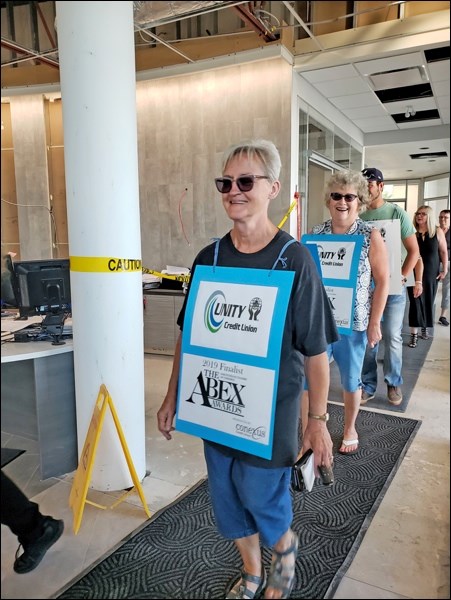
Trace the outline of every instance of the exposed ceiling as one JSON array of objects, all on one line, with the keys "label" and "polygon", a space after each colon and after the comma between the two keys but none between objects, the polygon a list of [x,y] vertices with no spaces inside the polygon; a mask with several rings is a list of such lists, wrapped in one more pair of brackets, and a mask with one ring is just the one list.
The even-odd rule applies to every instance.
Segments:
[{"label": "exposed ceiling", "polygon": [[[383,172],[386,179],[422,177],[449,172],[450,76],[450,44],[431,49],[425,48],[414,52],[402,53],[378,59],[353,61],[346,64],[318,69],[299,71],[299,76],[307,81],[323,96],[366,134],[365,139],[370,140],[380,136],[370,134],[386,134],[388,143],[367,144],[365,161],[368,166],[376,166]],[[393,143],[394,138],[401,140],[407,136],[395,133],[411,129],[410,140]],[[437,128],[442,130],[444,134],[437,136]]]},{"label": "exposed ceiling", "polygon": [[[410,52],[402,48],[395,53],[383,56],[379,53],[378,58],[350,60],[338,65],[336,56],[332,56],[333,66],[317,69],[295,68],[301,78],[305,79],[329,102],[365,134],[365,163],[369,166],[376,166],[383,172],[386,179],[424,178],[449,172],[450,143],[449,138],[450,110],[450,51],[448,30],[448,43],[431,44],[417,47]],[[263,9],[276,3],[251,2],[135,2],[135,24],[146,26],[170,22],[200,12],[219,10],[227,5],[235,5],[234,10],[268,42],[276,38],[273,27],[275,15]],[[295,9],[296,3],[283,1],[276,4],[284,5],[293,17],[293,22],[301,26],[305,33],[322,49],[321,42],[312,33],[312,23],[307,23]],[[339,19],[356,17],[358,13],[340,15]],[[398,5],[401,10],[403,2],[391,2],[390,6]],[[362,14],[376,9],[368,8]],[[380,143],[375,143],[378,138],[382,138]]]},{"label": "exposed ceiling", "polygon": [[[366,150],[365,163],[383,170],[386,179],[421,178],[449,172],[450,74],[449,22],[441,25],[442,30],[447,28],[447,39],[431,44],[430,40],[413,48],[398,44],[395,51],[374,53],[364,50],[353,54],[344,52],[342,48],[330,53],[330,62],[327,61],[327,52],[323,53],[319,68],[315,68],[316,62],[304,62],[295,55],[294,70],[329,102],[363,132]],[[260,40],[268,42],[280,39],[282,18],[301,29],[304,36],[322,50],[322,36],[315,37],[312,32],[315,24],[307,22],[295,9],[315,3],[273,2],[149,2],[133,2],[135,29],[159,45],[164,45],[176,54],[182,62],[197,63],[192,58],[179,50],[178,41],[189,38],[190,27],[178,27],[179,35],[177,40],[170,41],[158,36],[158,26],[178,23],[195,16],[198,24],[200,16],[221,11],[233,11],[247,28],[257,33]],[[2,46],[24,60],[36,58],[37,52],[28,48],[11,48],[12,41],[2,36]],[[52,51],[39,53],[41,61],[58,68],[57,48]],[[354,19],[360,14],[381,10],[380,3],[374,2],[375,6],[329,20]],[[30,4],[40,13],[39,2],[1,2],[2,6]],[[405,2],[388,2],[384,8],[401,7]],[[345,9],[349,3],[333,3],[335,7],[339,4]]]}]

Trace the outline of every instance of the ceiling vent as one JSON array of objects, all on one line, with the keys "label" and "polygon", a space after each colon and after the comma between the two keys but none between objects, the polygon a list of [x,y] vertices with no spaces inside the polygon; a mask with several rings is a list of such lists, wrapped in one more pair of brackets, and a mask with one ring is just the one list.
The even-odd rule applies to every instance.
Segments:
[{"label": "ceiling vent", "polygon": [[446,46],[444,47],[436,48],[425,50],[424,49],[424,53],[427,63],[431,63],[450,59],[450,46]]},{"label": "ceiling vent", "polygon": [[428,81],[427,75],[423,67],[418,66],[406,68],[397,69],[380,73],[370,74],[369,79],[376,90],[418,85]]},{"label": "ceiling vent", "polygon": [[410,154],[410,158],[414,160],[423,159],[429,159],[436,158],[447,157],[448,155],[446,151],[441,151],[437,152],[433,152],[417,154]]},{"label": "ceiling vent", "polygon": [[411,100],[419,98],[425,98],[433,96],[431,85],[427,83],[417,85],[413,85],[404,87],[381,90],[375,90],[375,93],[381,102],[385,104],[385,103]]},{"label": "ceiling vent", "polygon": [[437,109],[430,110],[418,111],[414,114],[407,111],[404,113],[397,113],[391,115],[396,123],[404,123],[422,121],[430,120],[435,119],[440,119],[439,113]]}]

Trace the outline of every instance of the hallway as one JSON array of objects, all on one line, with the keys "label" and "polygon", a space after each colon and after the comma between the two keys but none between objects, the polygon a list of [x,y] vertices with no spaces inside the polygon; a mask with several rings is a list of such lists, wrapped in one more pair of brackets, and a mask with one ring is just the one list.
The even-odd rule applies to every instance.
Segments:
[{"label": "hallway", "polygon": [[[352,563],[335,594],[334,598],[449,598],[449,428],[450,408],[449,385],[449,328],[437,325],[434,331],[434,340],[404,416],[421,420],[422,424],[379,508]],[[65,530],[61,539],[50,549],[39,567],[28,575],[16,575],[12,568],[18,540],[2,525],[2,598],[53,598],[69,582],[79,574],[87,570],[147,519],[138,496],[134,494],[111,511],[86,505],[79,533],[75,536],[72,531],[73,515],[67,503],[74,474],[39,482],[37,445],[29,440],[2,433],[2,446],[23,448],[28,451],[4,469],[40,506],[43,513],[65,520]],[[143,488],[152,516],[206,475],[201,441],[177,432],[169,443],[157,432],[156,413],[164,396],[173,358],[146,354],[145,359],[146,391],[146,437],[147,467],[151,474],[143,480]],[[100,504],[110,504],[121,494],[89,491],[89,499]]]}]

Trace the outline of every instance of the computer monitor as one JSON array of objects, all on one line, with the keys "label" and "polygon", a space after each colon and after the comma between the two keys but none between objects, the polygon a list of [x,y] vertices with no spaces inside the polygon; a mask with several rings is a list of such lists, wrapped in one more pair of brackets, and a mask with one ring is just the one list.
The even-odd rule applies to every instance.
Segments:
[{"label": "computer monitor", "polygon": [[21,319],[31,315],[40,315],[45,316],[41,327],[53,337],[53,345],[65,343],[60,340],[63,331],[64,321],[71,310],[70,269],[69,259],[48,259],[44,260],[18,261],[13,263],[14,271],[14,281]]}]

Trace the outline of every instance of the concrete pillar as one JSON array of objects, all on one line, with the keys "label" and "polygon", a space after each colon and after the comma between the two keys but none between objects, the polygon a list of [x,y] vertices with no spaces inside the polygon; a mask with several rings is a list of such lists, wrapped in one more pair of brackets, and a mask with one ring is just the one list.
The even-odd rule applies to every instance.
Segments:
[{"label": "concrete pillar", "polygon": [[[79,454],[82,450],[100,385],[105,384],[113,400],[139,479],[145,476],[144,368],[141,251],[137,148],[136,99],[133,12],[133,1],[120,1],[113,3],[83,1],[75,3],[56,2],[56,6],[63,114],[67,203],[74,337],[74,356]],[[108,410],[95,459],[90,486],[100,491],[119,490],[132,486],[132,482],[113,421]]]}]

